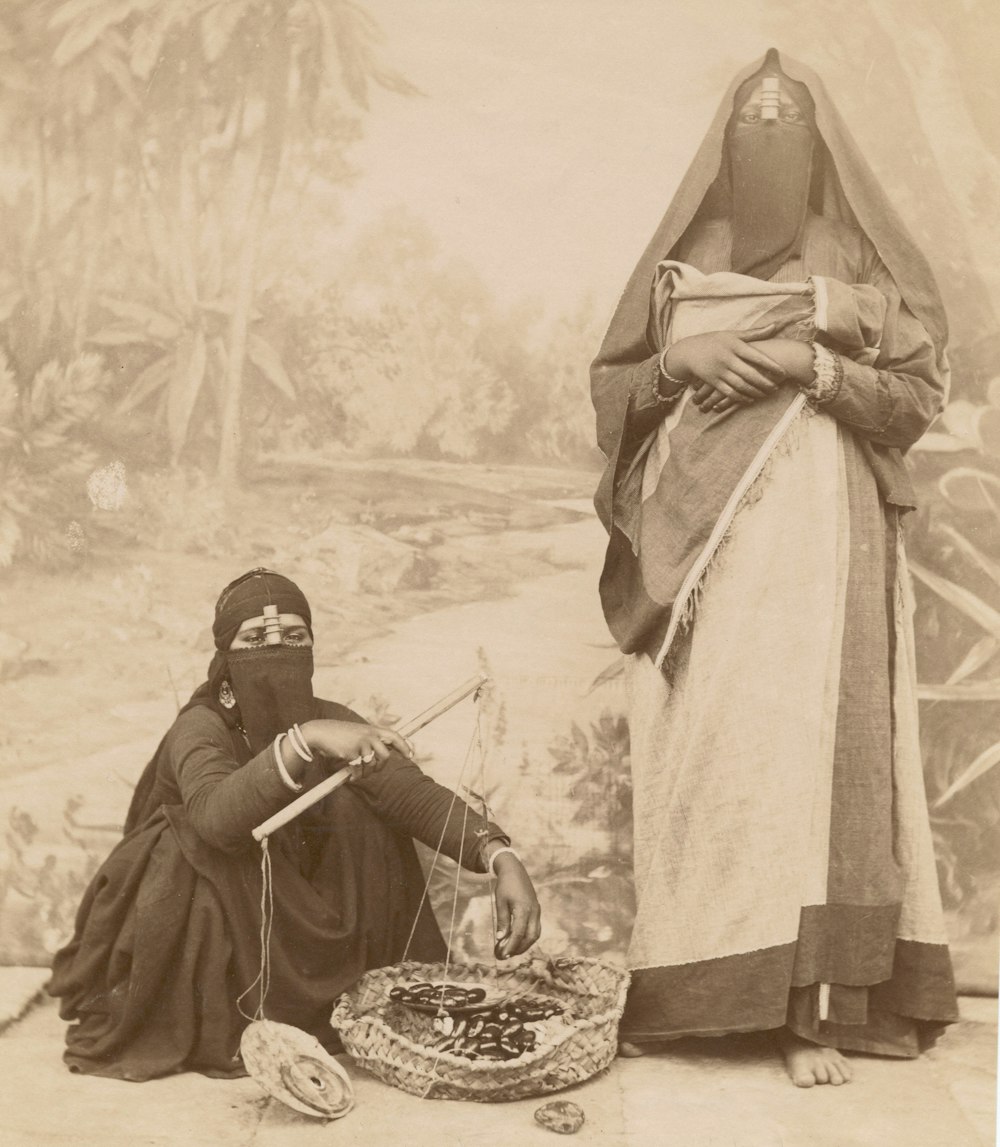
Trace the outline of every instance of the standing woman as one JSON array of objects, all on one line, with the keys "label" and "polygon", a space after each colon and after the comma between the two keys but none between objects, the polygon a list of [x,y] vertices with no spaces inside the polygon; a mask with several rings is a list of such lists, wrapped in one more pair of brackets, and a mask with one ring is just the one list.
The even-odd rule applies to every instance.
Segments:
[{"label": "standing woman", "polygon": [[267,1017],[302,1028],[329,1046],[337,1046],[329,1021],[334,1001],[367,970],[399,961],[413,929],[408,956],[425,962],[444,958],[445,943],[422,893],[425,883],[412,838],[441,851],[473,872],[495,871],[500,954],[508,957],[528,949],[539,936],[539,910],[531,882],[504,833],[420,771],[405,740],[389,729],[371,725],[342,705],[314,697],[311,612],[298,586],[274,572],[256,568],[227,586],[217,602],[213,629],[216,647],[206,680],[180,712],[139,780],[126,821],[124,837],[97,872],[79,907],[74,938],[55,958],[49,992],[61,998],[60,1016],[69,1022],[65,1060],[71,1070],[137,1081],[191,1069],[212,1076],[245,1075],[239,1055],[240,1037],[258,1002],[255,980],[260,967],[261,852],[251,830],[348,761],[362,758],[361,776],[322,799],[269,838],[274,892]]},{"label": "standing woman", "polygon": [[627,659],[634,791],[637,916],[628,956],[633,978],[621,1034],[626,1055],[669,1037],[773,1030],[795,1084],[844,1083],[853,1071],[841,1050],[914,1057],[957,1012],[925,800],[918,740],[910,592],[900,526],[914,499],[901,454],[921,436],[943,404],[946,321],[930,269],[892,209],[813,72],[774,51],[736,77],[653,239],[628,283],[591,373],[599,442],[608,462],[595,502],[610,537],[600,588],[606,619]]}]

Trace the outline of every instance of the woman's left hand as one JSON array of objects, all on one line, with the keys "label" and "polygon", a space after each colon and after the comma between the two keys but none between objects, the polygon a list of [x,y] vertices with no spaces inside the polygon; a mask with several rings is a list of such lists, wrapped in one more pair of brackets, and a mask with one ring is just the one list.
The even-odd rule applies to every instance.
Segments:
[{"label": "woman's left hand", "polygon": [[538,940],[540,933],[540,908],[530,877],[520,860],[511,853],[502,853],[496,857],[495,866],[497,877],[495,896],[497,919],[496,953],[499,958],[506,959],[526,951]]},{"label": "woman's left hand", "polygon": [[[811,344],[787,338],[767,338],[755,344],[784,369],[786,382],[796,385],[808,384],[814,377],[813,366],[814,354]],[[692,401],[705,413],[722,413],[744,404],[719,393],[706,383],[692,384]]]}]

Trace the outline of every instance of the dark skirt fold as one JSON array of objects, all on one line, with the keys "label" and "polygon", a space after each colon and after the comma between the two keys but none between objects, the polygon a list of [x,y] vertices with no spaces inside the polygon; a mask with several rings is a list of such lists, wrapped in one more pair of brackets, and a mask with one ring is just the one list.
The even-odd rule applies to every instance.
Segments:
[{"label": "dark skirt fold", "polygon": [[[931,1044],[942,1026],[958,1019],[950,958],[946,946],[893,939],[896,913],[855,909],[849,932],[850,969],[817,959],[825,935],[852,913],[834,908],[805,910],[799,942],[747,953],[670,967],[635,969],[620,1030],[621,1039],[639,1043],[691,1036],[716,1036],[732,1033],[775,1029],[786,1025],[804,1038],[843,1049],[912,1057]],[[820,984],[830,984],[826,1019],[821,1019]]]},{"label": "dark skirt fold", "polygon": [[[55,957],[49,993],[61,998],[60,1015],[70,1022],[64,1059],[72,1070],[132,1080],[145,1080],[188,1069],[219,1077],[245,1074],[239,1055],[239,1039],[259,1000],[262,855],[256,845],[232,855],[208,847],[191,828],[181,805],[162,808],[119,843],[95,876],[81,904],[72,941]],[[396,962],[403,953],[423,891],[423,877],[411,840],[385,825],[358,796],[343,788],[314,811],[270,838],[274,914],[270,940],[270,982],[264,1009],[266,1018],[303,1028],[328,1045],[336,1038],[328,1022],[335,999],[368,969]],[[445,946],[431,911],[423,906],[408,954],[419,961],[443,958]]]}]

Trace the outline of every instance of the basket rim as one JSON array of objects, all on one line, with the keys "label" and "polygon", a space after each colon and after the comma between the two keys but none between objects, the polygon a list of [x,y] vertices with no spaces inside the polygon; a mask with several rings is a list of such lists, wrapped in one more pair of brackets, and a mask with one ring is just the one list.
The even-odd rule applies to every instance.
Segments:
[{"label": "basket rim", "polygon": [[[377,972],[384,972],[391,968],[422,968],[443,967],[442,962],[428,962],[408,961],[369,970],[349,989],[340,996],[333,1010],[330,1022],[342,1035],[351,1038],[355,1028],[363,1028],[369,1033],[379,1032],[391,1042],[410,1053],[423,1063],[437,1063],[442,1061],[474,1074],[505,1072],[510,1073],[536,1065],[557,1052],[575,1033],[593,1030],[621,1017],[630,978],[628,970],[590,957],[567,958],[567,963],[604,968],[616,974],[618,981],[614,991],[614,1002],[595,1016],[576,1018],[557,1043],[544,1045],[522,1054],[512,1061],[477,1061],[419,1044],[389,1026],[381,1016],[369,1013],[360,1015],[354,1012],[354,994],[366,978]],[[476,964],[461,964],[467,970],[493,970],[492,965]],[[374,1059],[378,1056],[364,1056]]]},{"label": "basket rim", "polygon": [[[352,986],[344,991],[339,998],[350,996],[366,981],[381,973],[385,973],[392,969],[428,969],[437,968],[448,970],[456,968],[475,973],[494,974],[498,969],[496,965],[481,962],[471,963],[435,961],[422,961],[406,960],[366,970]],[[546,960],[549,965],[582,966],[604,970],[612,974],[627,985],[630,978],[630,970],[621,966],[610,964],[593,957],[554,957]],[[508,968],[500,968],[499,971],[505,973],[517,973],[530,967],[531,960]]]}]

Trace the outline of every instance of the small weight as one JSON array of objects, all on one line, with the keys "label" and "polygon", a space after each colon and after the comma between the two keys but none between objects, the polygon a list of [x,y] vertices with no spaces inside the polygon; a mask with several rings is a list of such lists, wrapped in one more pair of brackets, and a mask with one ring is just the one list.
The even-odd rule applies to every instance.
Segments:
[{"label": "small weight", "polygon": [[584,1111],[577,1104],[562,1100],[545,1103],[534,1112],[534,1120],[547,1129],[560,1134],[573,1134],[580,1130],[585,1121]]}]

